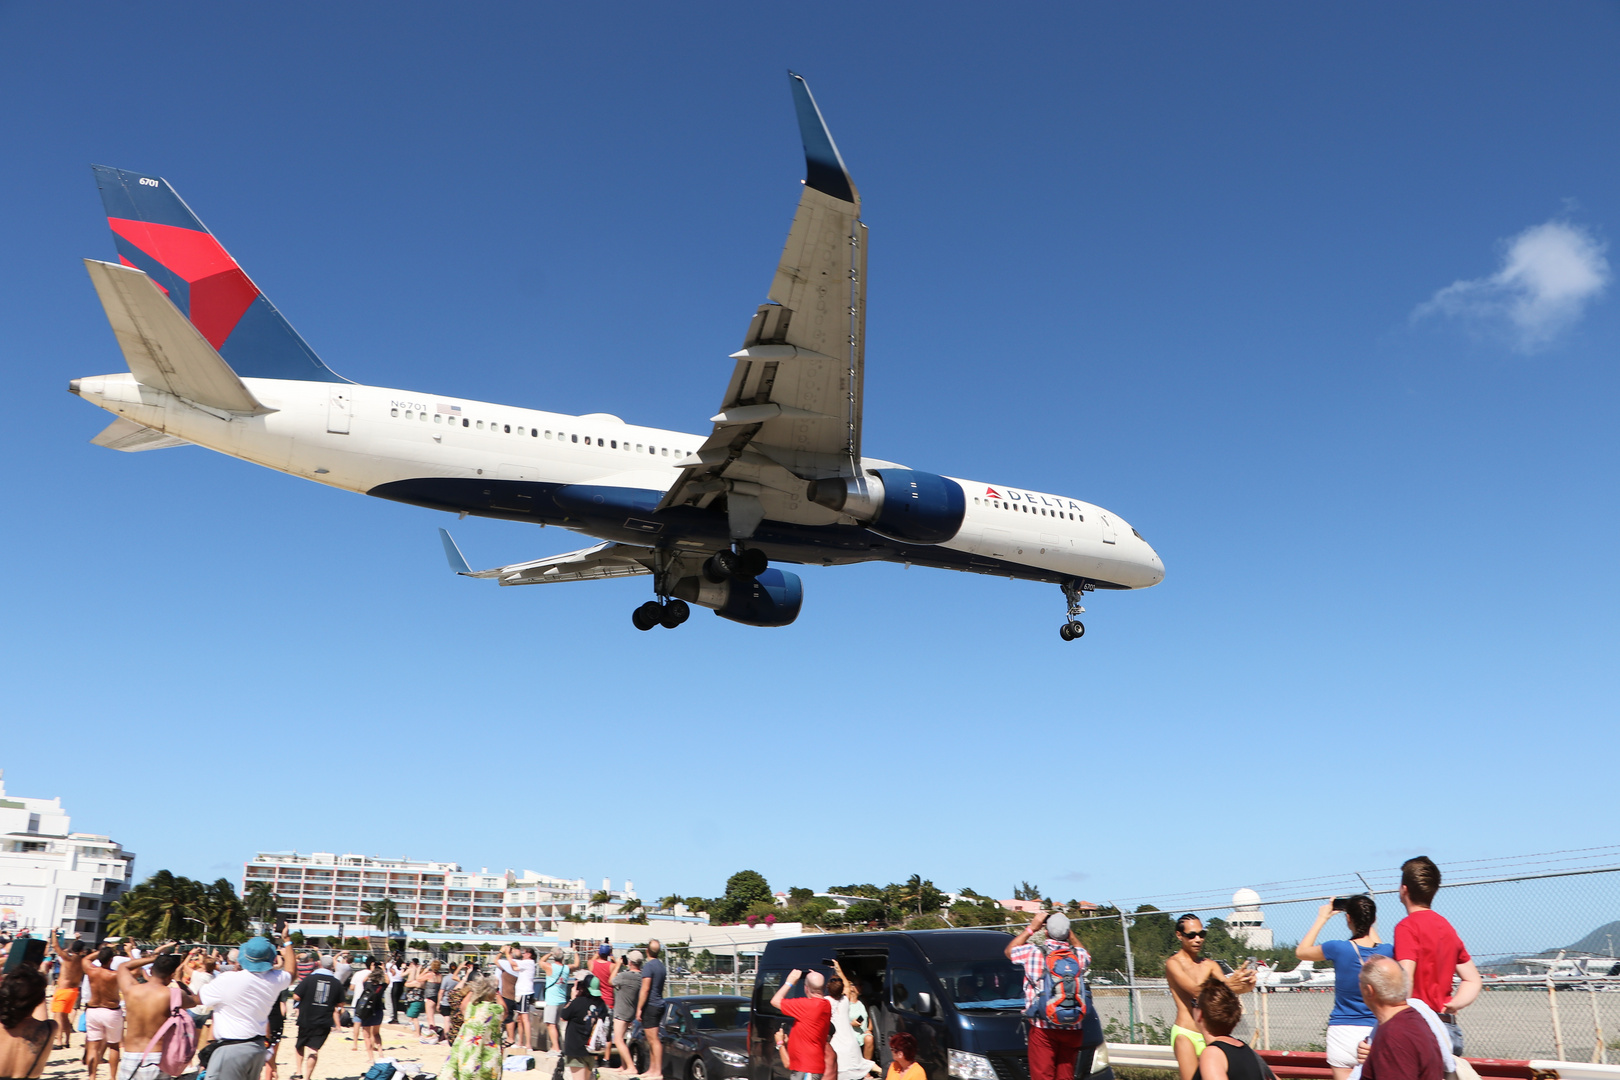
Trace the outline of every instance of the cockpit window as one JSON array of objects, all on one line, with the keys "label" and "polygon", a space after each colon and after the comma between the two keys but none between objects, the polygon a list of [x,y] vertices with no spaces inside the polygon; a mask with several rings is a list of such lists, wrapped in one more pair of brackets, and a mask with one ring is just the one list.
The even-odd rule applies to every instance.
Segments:
[{"label": "cockpit window", "polygon": [[1131,530],[1136,538],[1145,542],[1145,540],[1137,530],[1133,526]]}]

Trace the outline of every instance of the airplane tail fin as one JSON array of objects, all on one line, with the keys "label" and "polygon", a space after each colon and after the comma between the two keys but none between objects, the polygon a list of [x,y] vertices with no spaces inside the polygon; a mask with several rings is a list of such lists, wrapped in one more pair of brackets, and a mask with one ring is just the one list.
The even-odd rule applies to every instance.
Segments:
[{"label": "airplane tail fin", "polygon": [[212,235],[164,179],[98,165],[92,166],[114,236],[120,264],[143,271],[155,282],[234,372],[242,377],[333,382],[348,382],[329,369]]}]

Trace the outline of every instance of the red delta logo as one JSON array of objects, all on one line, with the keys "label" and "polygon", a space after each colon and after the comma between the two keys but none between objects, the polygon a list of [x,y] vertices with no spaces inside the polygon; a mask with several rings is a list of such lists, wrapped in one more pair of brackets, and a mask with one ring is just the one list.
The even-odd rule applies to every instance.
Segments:
[{"label": "red delta logo", "polygon": [[998,499],[1002,498],[1002,496],[992,488],[987,487],[986,492],[986,497]]}]

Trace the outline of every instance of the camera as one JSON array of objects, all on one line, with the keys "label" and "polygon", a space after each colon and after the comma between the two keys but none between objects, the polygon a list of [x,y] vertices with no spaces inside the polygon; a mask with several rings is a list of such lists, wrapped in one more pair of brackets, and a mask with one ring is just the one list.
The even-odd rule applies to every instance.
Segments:
[{"label": "camera", "polygon": [[1332,910],[1341,912],[1347,910],[1347,902],[1349,898],[1345,897],[1337,897],[1332,900],[1331,905]]}]

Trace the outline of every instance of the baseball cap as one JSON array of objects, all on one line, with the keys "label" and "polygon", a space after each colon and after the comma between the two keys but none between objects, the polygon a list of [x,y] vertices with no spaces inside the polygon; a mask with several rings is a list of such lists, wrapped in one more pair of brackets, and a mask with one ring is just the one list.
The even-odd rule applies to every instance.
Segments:
[{"label": "baseball cap", "polygon": [[627,960],[633,963],[639,964],[643,961],[644,957],[640,950],[631,950],[627,955]]},{"label": "baseball cap", "polygon": [[276,956],[276,949],[268,939],[262,936],[256,936],[243,943],[238,950],[238,962],[244,970],[256,972],[268,971],[273,967]]},{"label": "baseball cap", "polygon": [[1044,925],[1048,938],[1052,940],[1068,940],[1070,933],[1070,921],[1066,915],[1060,912],[1056,912],[1049,916]]},{"label": "baseball cap", "polygon": [[599,957],[607,958],[611,957],[613,949],[611,945],[605,943],[600,945],[597,951]]}]

